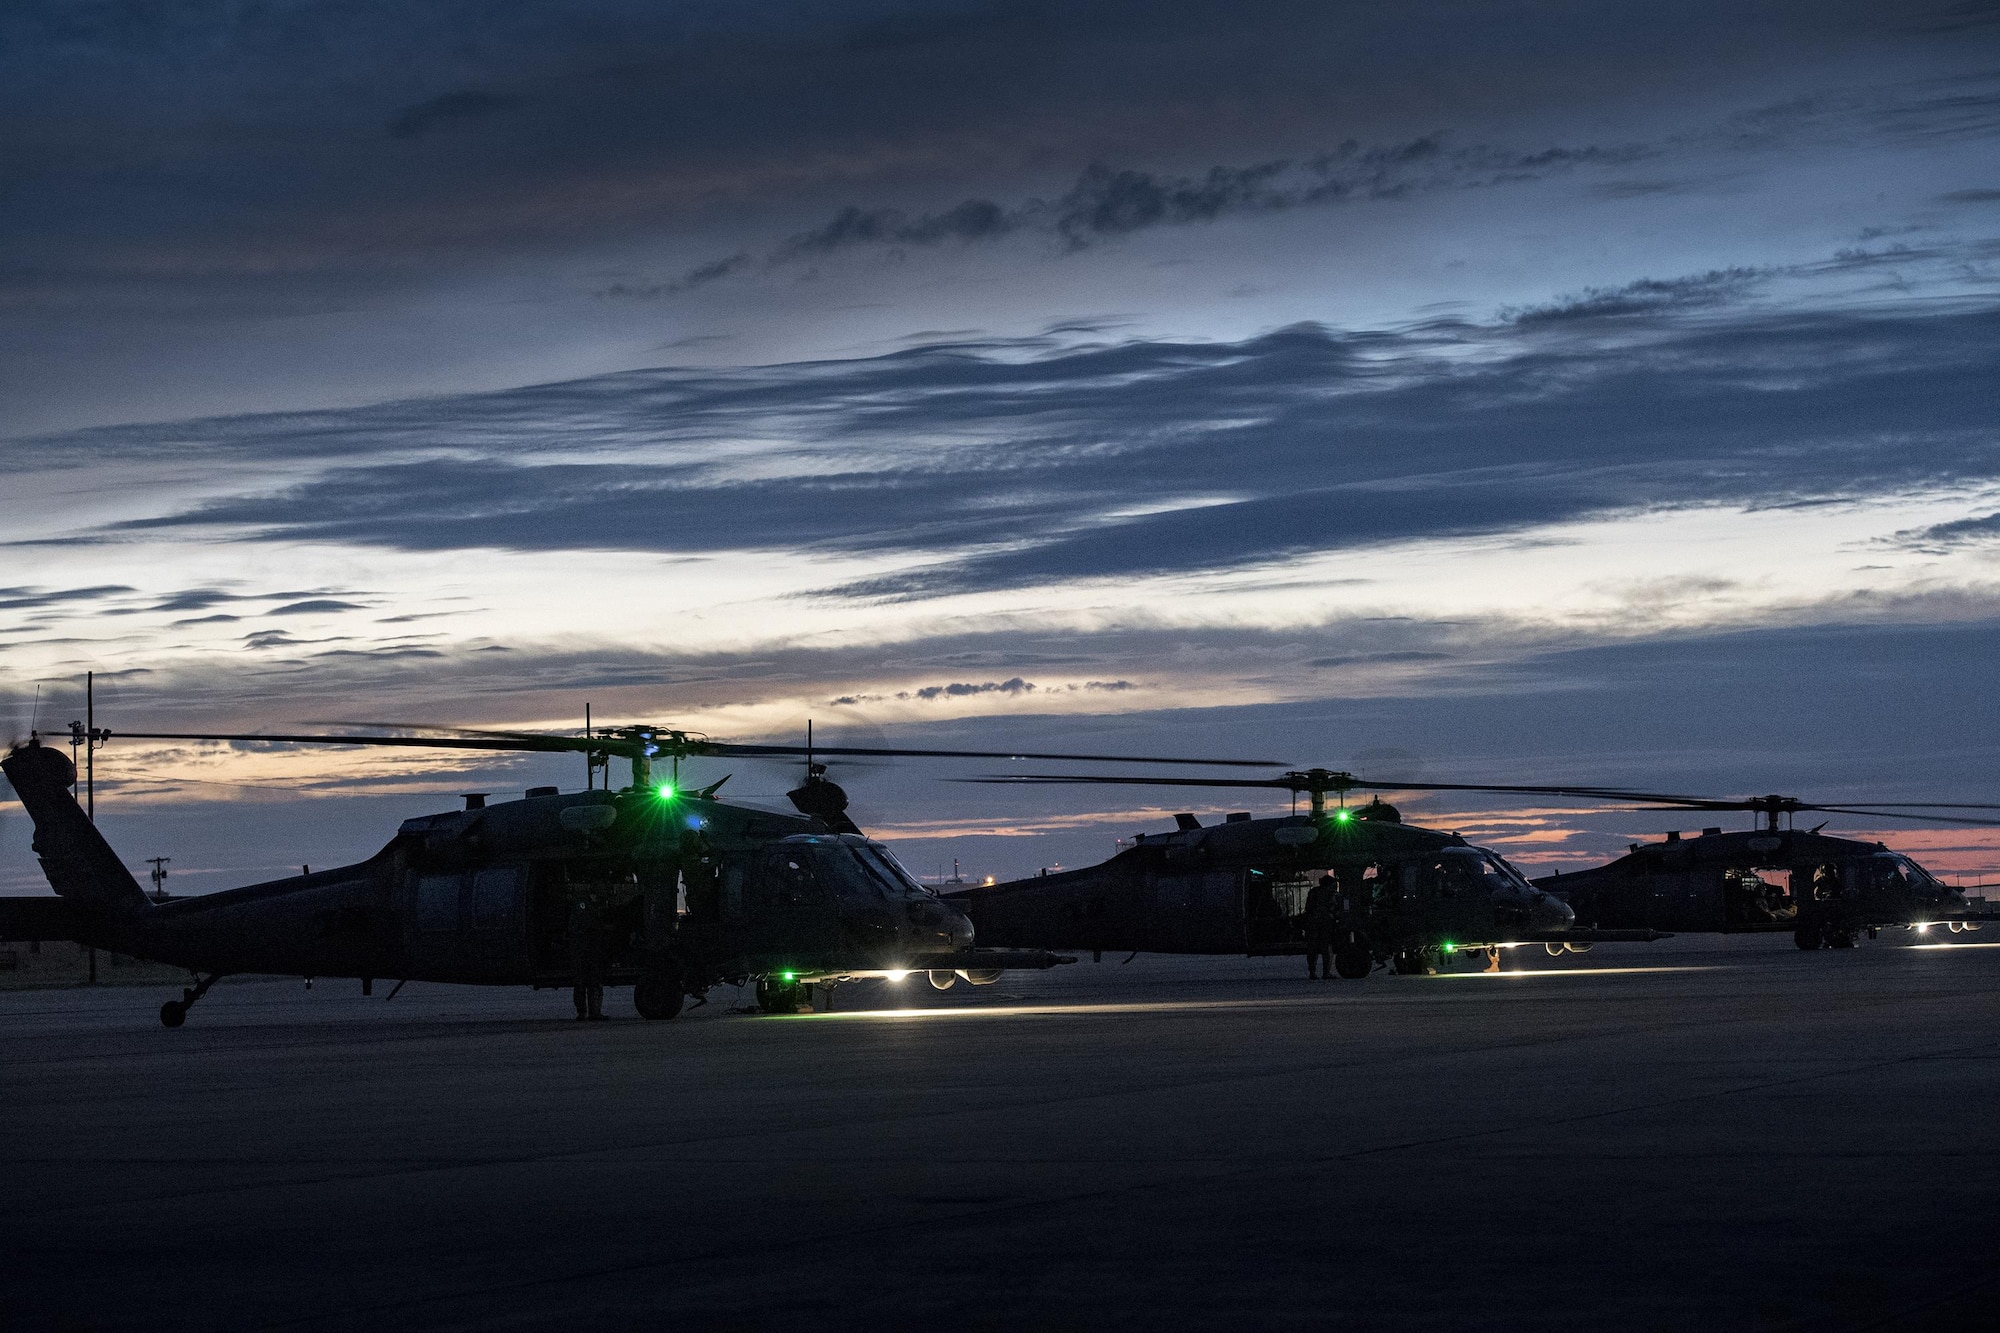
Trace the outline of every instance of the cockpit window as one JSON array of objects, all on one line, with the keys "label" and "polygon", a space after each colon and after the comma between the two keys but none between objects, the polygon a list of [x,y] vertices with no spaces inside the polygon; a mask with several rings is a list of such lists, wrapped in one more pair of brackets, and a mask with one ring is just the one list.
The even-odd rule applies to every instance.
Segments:
[{"label": "cockpit window", "polygon": [[879,903],[883,895],[880,887],[844,846],[823,843],[799,850],[811,859],[821,881],[828,886],[839,900],[852,904]]},{"label": "cockpit window", "polygon": [[1532,893],[1532,888],[1517,870],[1496,854],[1476,848],[1452,848],[1441,853],[1437,865],[1441,884],[1447,894],[1498,893]]},{"label": "cockpit window", "polygon": [[1497,875],[1507,883],[1519,889],[1532,890],[1533,887],[1521,872],[1497,853],[1482,849],[1481,854],[1488,866],[1488,873]]},{"label": "cockpit window", "polygon": [[871,842],[852,848],[860,859],[881,881],[892,895],[909,898],[928,898],[934,896],[932,892],[917,882],[886,847]]},{"label": "cockpit window", "polygon": [[1943,886],[1919,864],[1900,854],[1883,852],[1869,858],[1871,879],[1877,884],[1888,885],[1900,881],[1913,887],[1928,888]]},{"label": "cockpit window", "polygon": [[809,862],[820,883],[831,889],[838,899],[851,904],[878,904],[882,901],[930,897],[930,892],[917,884],[883,847],[859,842],[817,837],[786,846],[791,862]]}]

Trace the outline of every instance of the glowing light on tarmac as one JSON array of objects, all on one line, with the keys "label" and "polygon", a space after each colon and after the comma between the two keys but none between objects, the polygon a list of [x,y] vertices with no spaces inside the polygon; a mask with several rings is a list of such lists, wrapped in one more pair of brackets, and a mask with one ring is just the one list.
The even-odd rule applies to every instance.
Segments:
[{"label": "glowing light on tarmac", "polygon": [[[773,1016],[779,1021],[838,1020],[885,1020],[908,1019],[1182,1013],[1326,1006],[1371,993],[1355,990],[1344,994],[1223,1001],[1171,1001],[952,1007],[948,1008],[900,1008]],[[1498,973],[1445,973],[1439,977],[1508,977],[1587,976],[1709,972],[1735,969],[1717,966],[1654,966],[1650,967],[1528,970]],[[1388,994],[1386,986],[1372,993]]]},{"label": "glowing light on tarmac", "polygon": [[1300,1000],[1274,998],[1259,1000],[1221,1001],[1168,1001],[1080,1004],[1055,1004],[963,1007],[922,1009],[902,1008],[796,1015],[797,1020],[873,1020],[1031,1016],[1062,1016],[1244,1010],[1299,1006]]},{"label": "glowing light on tarmac", "polygon": [[1496,978],[1623,975],[1706,972],[1730,969],[1718,966],[1645,966],[1638,967],[1559,968],[1555,969],[1522,969],[1489,972],[1441,973],[1442,978]]},{"label": "glowing light on tarmac", "polygon": [[1912,950],[1929,951],[1979,949],[2000,947],[2000,941],[1960,943],[1946,942],[1913,945],[1909,946]]}]

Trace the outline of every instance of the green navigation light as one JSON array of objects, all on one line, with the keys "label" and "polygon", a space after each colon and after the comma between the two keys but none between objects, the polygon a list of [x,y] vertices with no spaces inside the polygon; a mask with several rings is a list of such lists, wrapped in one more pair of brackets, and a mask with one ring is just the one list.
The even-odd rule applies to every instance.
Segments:
[{"label": "green navigation light", "polygon": [[656,792],[661,800],[668,801],[674,799],[676,792],[674,786],[671,782],[662,782],[656,785]]},{"label": "green navigation light", "polygon": [[795,981],[797,976],[796,972],[790,971],[785,971],[780,974],[781,980],[787,983]]},{"label": "green navigation light", "polygon": [[1345,824],[1352,822],[1353,817],[1352,811],[1343,808],[1336,811],[1334,816],[1336,823]]},{"label": "green navigation light", "polygon": [[1456,945],[1450,942],[1445,942],[1442,946],[1443,953],[1450,954],[1455,952]]}]

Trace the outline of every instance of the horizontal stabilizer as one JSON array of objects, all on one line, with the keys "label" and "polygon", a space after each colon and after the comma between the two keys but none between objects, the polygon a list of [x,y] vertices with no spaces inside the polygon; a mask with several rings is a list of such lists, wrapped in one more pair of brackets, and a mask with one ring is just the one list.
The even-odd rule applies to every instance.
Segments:
[{"label": "horizontal stabilizer", "polygon": [[72,902],[53,896],[0,897],[0,943],[23,941],[82,941],[87,919]]}]

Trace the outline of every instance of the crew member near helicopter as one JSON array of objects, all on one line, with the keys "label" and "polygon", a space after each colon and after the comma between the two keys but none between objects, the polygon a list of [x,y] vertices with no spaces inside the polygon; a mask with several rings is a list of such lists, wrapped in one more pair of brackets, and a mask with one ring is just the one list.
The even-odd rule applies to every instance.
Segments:
[{"label": "crew member near helicopter", "polygon": [[1332,956],[1335,931],[1335,913],[1338,889],[1336,879],[1329,874],[1322,876],[1308,893],[1304,913],[1304,921],[1309,979],[1330,979],[1334,976]]},{"label": "crew member near helicopter", "polygon": [[570,905],[566,931],[573,985],[573,998],[577,1020],[603,1020],[603,979],[606,961],[604,909],[597,886],[587,883],[573,883],[570,887]]}]

